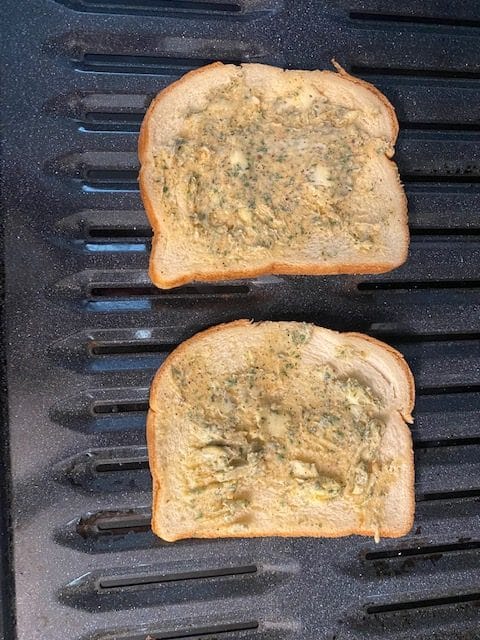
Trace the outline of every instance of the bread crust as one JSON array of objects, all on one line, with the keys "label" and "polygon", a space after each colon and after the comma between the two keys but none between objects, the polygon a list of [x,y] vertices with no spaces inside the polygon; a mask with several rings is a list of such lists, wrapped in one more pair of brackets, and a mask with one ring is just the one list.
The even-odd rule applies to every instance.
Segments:
[{"label": "bread crust", "polygon": [[[409,240],[407,199],[399,177],[396,165],[391,159],[393,152],[385,157],[394,183],[398,186],[397,195],[401,203],[401,235],[397,238],[402,250],[400,258],[394,262],[360,263],[344,263],[322,264],[311,262],[293,264],[280,261],[273,261],[255,266],[235,269],[231,268],[221,269],[219,264],[214,270],[198,272],[192,271],[174,277],[166,278],[158,269],[154,259],[163,229],[150,193],[146,177],[151,163],[148,152],[150,147],[155,110],[165,99],[195,77],[208,73],[213,69],[225,66],[220,62],[215,62],[198,69],[192,70],[160,92],[151,103],[142,122],[138,145],[138,154],[140,163],[139,180],[140,193],[148,218],[153,230],[152,248],[149,265],[149,277],[156,286],[167,289],[183,285],[193,281],[215,281],[250,278],[266,275],[329,275],[352,274],[374,274],[385,273],[402,265],[408,257]],[[386,110],[391,127],[391,145],[395,143],[398,135],[399,127],[394,108],[388,100],[376,87],[365,81],[348,74],[334,59],[332,62],[339,75],[344,79],[368,90],[379,99]]]},{"label": "bread crust", "polygon": [[383,104],[387,111],[392,129],[392,145],[397,141],[399,130],[399,126],[394,107],[393,106],[383,93],[382,93],[372,84],[360,78],[358,78],[350,74],[333,58],[331,61],[337,72],[344,78],[355,84],[357,84],[365,88],[375,95]]},{"label": "bread crust", "polygon": [[408,403],[405,412],[402,412],[402,418],[407,422],[413,422],[411,415],[415,402],[415,385],[413,375],[404,358],[403,355],[394,348],[380,340],[359,332],[344,332],[346,333],[336,332],[344,336],[358,338],[383,349],[393,355],[397,362],[400,366],[407,381],[408,389]]},{"label": "bread crust", "polygon": [[[218,531],[214,529],[199,531],[193,530],[174,536],[166,536],[158,521],[158,517],[161,507],[162,473],[155,463],[160,458],[155,443],[155,407],[159,389],[163,383],[163,379],[173,362],[193,345],[214,334],[236,327],[248,327],[252,325],[259,324],[247,319],[240,319],[235,321],[219,324],[199,332],[183,342],[167,356],[153,378],[150,393],[150,405],[147,417],[146,429],[149,463],[153,484],[152,531],[167,542],[190,538],[218,538]],[[380,530],[381,537],[396,538],[404,536],[411,530],[414,520],[415,504],[414,481],[414,459],[412,435],[405,421],[413,422],[411,415],[415,399],[415,389],[413,376],[403,356],[393,347],[365,334],[354,332],[341,332],[326,330],[331,333],[350,338],[360,339],[381,349],[393,356],[400,367],[407,383],[408,395],[405,408],[400,413],[402,421],[402,431],[409,446],[408,483],[407,506],[402,529],[388,527],[383,524]],[[335,538],[351,535],[373,536],[377,533],[373,529],[358,527],[316,533],[306,529],[295,529],[295,537],[303,537]],[[227,534],[233,538],[247,538],[272,536],[281,537],[293,537],[289,534],[272,529],[258,530],[253,534],[241,532]]]}]

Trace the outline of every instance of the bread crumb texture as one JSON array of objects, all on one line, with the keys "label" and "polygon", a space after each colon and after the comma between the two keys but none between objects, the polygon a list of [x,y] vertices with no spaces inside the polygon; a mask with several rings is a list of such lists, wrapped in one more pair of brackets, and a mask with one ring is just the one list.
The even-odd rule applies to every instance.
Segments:
[{"label": "bread crumb texture", "polygon": [[[411,411],[405,362],[375,344],[375,354],[369,342],[301,323],[263,323],[257,326],[242,322],[226,325],[224,330],[201,334],[175,351],[159,372],[152,390],[149,435],[150,460],[155,482],[154,531],[167,539],[191,536],[312,535],[342,535],[354,532],[376,535],[400,535],[410,529],[413,512],[413,468],[410,431],[399,413]],[[399,512],[392,517],[392,508]]]}]

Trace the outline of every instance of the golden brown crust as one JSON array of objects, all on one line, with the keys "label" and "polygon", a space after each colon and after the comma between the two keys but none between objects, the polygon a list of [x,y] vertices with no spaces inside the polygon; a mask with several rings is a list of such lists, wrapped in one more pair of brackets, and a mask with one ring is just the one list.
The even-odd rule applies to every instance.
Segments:
[{"label": "golden brown crust", "polygon": [[[378,274],[387,272],[402,265],[407,260],[409,243],[408,224],[408,209],[406,196],[401,184],[395,163],[387,158],[394,173],[399,186],[398,194],[402,201],[403,236],[397,239],[404,249],[401,258],[395,263],[380,262],[376,264],[337,264],[333,265],[313,263],[294,264],[273,262],[251,268],[227,269],[222,270],[218,267],[211,271],[189,272],[177,277],[167,279],[159,271],[153,259],[162,231],[160,221],[151,198],[145,177],[148,166],[148,151],[150,140],[150,131],[154,110],[165,97],[195,76],[203,74],[216,67],[225,66],[220,62],[215,62],[191,71],[164,89],[154,98],[147,111],[141,127],[138,145],[138,154],[140,163],[139,184],[141,197],[150,223],[154,231],[149,269],[149,276],[155,285],[167,289],[183,285],[192,281],[217,281],[235,279],[251,278],[266,275],[329,275],[352,274]],[[347,73],[336,61],[332,60],[333,65],[342,78],[367,89],[379,99],[387,110],[392,130],[392,146],[397,139],[399,128],[394,108],[384,95],[375,87],[369,83]]]},{"label": "golden brown crust", "polygon": [[[389,345],[373,337],[357,332],[348,332],[343,335],[358,338],[375,345],[387,351],[394,356],[401,368],[408,386],[408,392],[409,396],[407,405],[402,413],[402,419],[409,423],[414,422],[411,414],[414,408],[415,400],[415,382],[411,371],[402,354]],[[399,537],[406,534],[411,530],[414,521],[415,503],[414,476],[414,462],[413,441],[411,431],[405,423],[403,425],[403,431],[410,444],[409,451],[410,451],[409,478],[409,486],[411,489],[408,494],[408,510],[406,522],[405,532],[400,534],[392,535],[388,533],[380,532],[383,537]]]},{"label": "golden brown crust", "polygon": [[[352,529],[337,530],[334,532],[312,532],[308,530],[297,529],[294,537],[329,538],[333,538],[344,537],[352,535],[368,536],[373,537],[377,532],[372,529]],[[177,536],[172,536],[167,538],[156,529],[152,520],[152,531],[164,540],[168,542],[174,542],[180,540],[193,538],[210,539],[219,538],[218,531],[214,529],[207,531],[200,532],[193,530]],[[264,529],[266,530],[258,530],[255,534],[241,533],[237,533],[233,532],[223,537],[234,538],[246,538],[269,537],[292,538],[292,534],[279,532],[275,530]],[[378,532],[381,538],[397,538],[402,537],[408,533],[411,529],[413,524],[413,513],[411,523],[406,527],[404,531],[382,529]]]},{"label": "golden brown crust", "polygon": [[151,525],[154,532],[158,529],[156,521],[157,515],[159,511],[159,500],[161,488],[161,485],[158,474],[155,469],[154,460],[158,459],[158,454],[156,450],[154,433],[155,429],[155,412],[151,409],[147,412],[146,433],[147,447],[149,454],[149,465],[152,478],[153,503],[152,506],[152,520]]},{"label": "golden brown crust", "polygon": [[[414,408],[415,400],[415,382],[411,371],[402,354],[389,345],[373,337],[357,332],[348,332],[343,335],[361,339],[387,351],[394,357],[401,368],[408,387],[408,403],[405,409],[402,413],[402,419],[406,422],[413,422],[411,414]],[[409,486],[411,489],[408,494],[408,510],[406,522],[405,532],[400,534],[390,535],[381,531],[381,535],[385,537],[399,537],[409,532],[413,526],[415,507],[414,474],[414,458],[412,434],[408,426],[403,422],[403,431],[410,444],[409,451],[410,451],[409,478]]]},{"label": "golden brown crust", "polygon": [[[165,289],[177,287],[193,281],[205,282],[253,278],[268,275],[321,275],[380,274],[392,270],[392,265],[384,263],[375,265],[345,264],[333,266],[308,263],[302,264],[270,263],[266,266],[244,269],[191,273],[172,279],[166,280],[155,268],[155,264],[151,261],[149,269],[149,274],[154,284]],[[408,251],[407,247],[403,261],[399,266],[405,262]],[[154,236],[152,249],[155,242]]]},{"label": "golden brown crust", "polygon": [[[246,319],[240,319],[235,321],[219,324],[199,332],[179,345],[163,362],[153,379],[150,394],[150,407],[147,418],[147,441],[150,467],[153,483],[152,529],[155,534],[170,542],[182,539],[193,538],[218,538],[218,531],[214,529],[200,532],[195,529],[177,536],[165,537],[165,533],[157,522],[157,518],[160,508],[160,498],[162,487],[162,481],[155,463],[158,458],[158,454],[155,447],[155,410],[153,406],[164,375],[169,369],[172,363],[195,343],[201,341],[208,335],[214,334],[233,327],[246,327],[252,324],[259,324]],[[407,511],[403,529],[383,527],[377,531],[367,528],[351,528],[335,530],[335,532],[312,532],[308,530],[297,529],[294,537],[319,537],[332,538],[352,535],[373,536],[378,533],[381,537],[390,538],[396,538],[404,536],[411,530],[414,520],[415,504],[414,481],[414,457],[411,431],[404,422],[406,413],[410,414],[413,409],[415,397],[415,389],[413,376],[402,355],[397,350],[383,342],[368,335],[356,332],[332,332],[343,336],[361,339],[393,355],[395,359],[400,366],[407,382],[409,392],[408,405],[402,413],[403,432],[410,445],[409,476],[409,486]],[[284,537],[292,537],[288,534],[279,532],[274,529],[256,530],[255,534],[241,533],[230,533],[225,537],[238,538],[248,538],[269,536]]]}]

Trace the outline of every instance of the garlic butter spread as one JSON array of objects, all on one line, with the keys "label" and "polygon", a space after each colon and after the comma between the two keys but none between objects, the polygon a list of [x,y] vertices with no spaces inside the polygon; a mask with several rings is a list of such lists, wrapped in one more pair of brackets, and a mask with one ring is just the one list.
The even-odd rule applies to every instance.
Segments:
[{"label": "garlic butter spread", "polygon": [[288,90],[277,96],[253,90],[238,76],[224,88],[212,90],[205,105],[187,113],[180,133],[170,146],[163,146],[154,157],[156,181],[170,227],[182,235],[187,233],[197,245],[233,264],[241,256],[286,256],[286,248],[294,254],[311,243],[317,243],[319,256],[327,260],[335,256],[341,247],[343,253],[350,251],[365,252],[382,246],[382,230],[391,212],[369,205],[369,197],[375,190],[374,178],[361,169],[372,154],[383,154],[389,149],[385,141],[372,139],[360,126],[360,112],[330,102],[314,85],[294,79]]},{"label": "garlic butter spread", "polygon": [[[308,363],[302,356],[303,348],[311,339],[313,327],[297,323],[288,328],[278,327],[270,329],[269,339],[247,349],[246,354],[237,363],[234,359],[222,366],[223,374],[209,375],[212,357],[199,354],[182,355],[170,368],[171,379],[179,398],[176,417],[185,426],[181,431],[188,433],[183,462],[187,470],[182,475],[182,489],[184,501],[193,519],[248,532],[249,523],[258,516],[258,498],[271,490],[276,513],[296,514],[298,524],[308,525],[315,509],[343,499],[357,514],[359,526],[376,527],[381,520],[383,497],[395,473],[395,460],[380,461],[379,449],[388,409],[366,384],[353,375],[342,374],[331,362]],[[336,349],[335,362],[362,356],[350,347]]]}]

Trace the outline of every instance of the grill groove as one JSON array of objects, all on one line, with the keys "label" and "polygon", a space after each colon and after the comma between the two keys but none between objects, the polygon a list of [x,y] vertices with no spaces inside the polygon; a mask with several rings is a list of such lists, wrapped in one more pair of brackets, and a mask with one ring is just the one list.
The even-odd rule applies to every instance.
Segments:
[{"label": "grill groove", "polygon": [[[264,635],[263,632],[255,633],[259,628],[259,623],[255,621],[247,621],[236,623],[218,624],[207,626],[203,626],[191,627],[187,629],[173,631],[158,630],[150,629],[146,640],[180,640],[184,639],[193,640],[200,640],[203,638],[214,640],[221,637],[227,639],[232,638],[238,639],[250,637],[253,632],[257,638],[265,638],[265,640],[273,640],[273,638],[285,638],[284,634],[281,630],[274,637],[268,633]],[[115,639],[109,634],[95,636],[94,640],[145,640],[145,635],[143,632],[137,633],[134,631],[119,635],[115,634]]]},{"label": "grill groove", "polygon": [[476,71],[471,71],[464,69],[457,69],[453,70],[447,69],[410,68],[371,66],[367,65],[355,64],[350,66],[350,72],[361,77],[378,77],[379,82],[382,82],[382,77],[414,78],[416,83],[423,79],[444,80],[463,80],[467,81],[480,79],[480,73]]},{"label": "grill groove", "polygon": [[259,16],[275,11],[280,3],[275,1],[264,0],[229,2],[210,0],[140,0],[136,2],[132,0],[56,0],[60,3],[76,11],[83,13],[97,13],[159,17],[172,17],[176,16],[193,20],[200,18],[233,19],[242,19]]},{"label": "grill groove", "polygon": [[[85,53],[79,62],[74,63],[77,70],[100,73],[139,74],[160,75],[177,76],[215,61],[216,58],[205,59],[197,58],[183,58],[171,56],[167,57],[120,54],[111,54]],[[238,59],[224,60],[232,64],[238,64],[242,61]]]},{"label": "grill groove", "polygon": [[173,582],[191,580],[198,580],[222,577],[239,576],[257,573],[257,568],[254,564],[244,566],[178,573],[163,574],[163,573],[140,575],[132,575],[116,577],[112,578],[108,577],[98,579],[97,584],[98,591],[117,589],[122,589],[132,587],[158,585],[168,582]]},{"label": "grill groove", "polygon": [[350,19],[353,20],[372,22],[378,22],[387,24],[394,23],[408,24],[413,26],[422,25],[428,25],[434,27],[450,26],[457,27],[461,27],[480,28],[480,20],[470,19],[464,19],[452,17],[440,17],[416,15],[403,15],[395,13],[383,13],[367,12],[351,11],[349,14]]},{"label": "grill groove", "polygon": [[473,593],[469,593],[426,599],[383,604],[379,605],[370,605],[366,608],[367,614],[378,614],[387,613],[412,609],[419,609],[429,607],[438,607],[448,605],[474,603],[480,601],[480,591]]},{"label": "grill groove", "polygon": [[463,551],[477,550],[480,549],[480,541],[469,541],[465,542],[461,542],[439,545],[428,545],[409,548],[403,548],[374,552],[367,552],[365,555],[365,559],[370,561],[384,559],[422,555],[436,554]]}]

